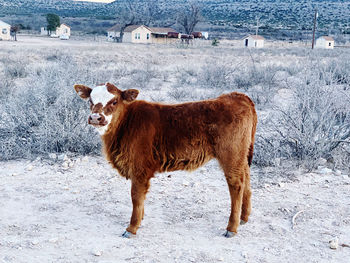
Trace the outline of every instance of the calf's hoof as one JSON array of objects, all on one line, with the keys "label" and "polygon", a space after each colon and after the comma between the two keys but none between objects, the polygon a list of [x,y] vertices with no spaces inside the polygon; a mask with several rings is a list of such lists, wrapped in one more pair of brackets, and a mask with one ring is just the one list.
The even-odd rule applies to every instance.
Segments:
[{"label": "calf's hoof", "polygon": [[227,238],[231,238],[237,234],[234,232],[233,232],[226,230],[224,234],[222,235]]},{"label": "calf's hoof", "polygon": [[125,231],[122,235],[122,237],[127,238],[131,238],[136,236],[137,235],[130,233],[132,232]]},{"label": "calf's hoof", "polygon": [[246,221],[242,219],[240,221],[240,225],[243,225],[247,223],[249,221]]}]

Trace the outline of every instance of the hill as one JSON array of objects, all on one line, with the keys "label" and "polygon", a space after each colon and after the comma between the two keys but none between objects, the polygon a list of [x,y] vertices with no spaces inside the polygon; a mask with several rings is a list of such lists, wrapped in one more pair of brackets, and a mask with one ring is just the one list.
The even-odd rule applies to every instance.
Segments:
[{"label": "hill", "polygon": [[[253,30],[256,23],[256,18],[260,17],[260,29],[267,31],[282,30],[311,30],[313,17],[315,8],[317,8],[319,13],[318,22],[318,28],[326,33],[330,33],[335,30],[338,33],[350,33],[350,1],[335,0],[331,1],[317,0],[310,1],[300,0],[295,1],[267,0],[258,1],[246,0],[241,1],[235,0],[199,0],[198,3],[201,7],[204,21],[213,28],[220,27],[220,30],[235,29],[248,29]],[[39,14],[44,14],[52,12],[64,17],[92,17],[106,19],[113,19],[120,6],[124,4],[126,0],[119,0],[108,4],[104,3],[83,2],[70,0],[0,0],[0,16],[14,15],[19,16]],[[161,25],[166,20],[171,20],[175,21],[180,8],[184,8],[184,1],[180,0],[169,0],[171,1],[159,0],[162,11],[162,16],[157,18],[157,24]],[[147,2],[144,0],[136,0],[134,4],[142,5]]]}]

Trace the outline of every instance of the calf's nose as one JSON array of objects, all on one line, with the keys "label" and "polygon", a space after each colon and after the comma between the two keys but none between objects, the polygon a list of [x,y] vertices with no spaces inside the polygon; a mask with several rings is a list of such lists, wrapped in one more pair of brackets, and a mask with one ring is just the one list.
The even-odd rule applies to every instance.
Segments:
[{"label": "calf's nose", "polygon": [[89,117],[89,121],[88,119],[89,124],[101,124],[99,123],[103,120],[103,116],[99,114],[93,113],[95,114],[91,114]]}]

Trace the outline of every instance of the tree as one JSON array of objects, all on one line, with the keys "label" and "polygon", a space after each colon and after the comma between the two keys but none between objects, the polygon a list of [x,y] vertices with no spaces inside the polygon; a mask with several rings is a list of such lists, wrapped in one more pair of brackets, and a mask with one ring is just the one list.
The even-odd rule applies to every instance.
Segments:
[{"label": "tree", "polygon": [[159,5],[158,0],[152,0],[144,2],[132,0],[126,0],[118,9],[117,17],[116,18],[120,27],[120,34],[117,40],[118,42],[122,42],[124,34],[124,30],[129,26],[134,25],[138,25],[142,24],[148,26],[160,15],[161,11]]},{"label": "tree", "polygon": [[47,23],[48,23],[47,28],[48,34],[51,34],[48,32],[56,31],[56,28],[60,26],[60,17],[58,15],[54,14],[48,14],[46,15]]},{"label": "tree", "polygon": [[186,34],[190,35],[194,30],[195,26],[202,20],[202,17],[200,11],[201,11],[200,7],[198,3],[194,1],[190,1],[179,14],[177,18],[177,23],[181,25],[184,29]]},{"label": "tree", "polygon": [[17,40],[17,33],[21,30],[19,29],[23,29],[21,27],[21,23],[20,25],[12,25],[10,29],[10,33],[13,40],[14,39],[16,42]]}]

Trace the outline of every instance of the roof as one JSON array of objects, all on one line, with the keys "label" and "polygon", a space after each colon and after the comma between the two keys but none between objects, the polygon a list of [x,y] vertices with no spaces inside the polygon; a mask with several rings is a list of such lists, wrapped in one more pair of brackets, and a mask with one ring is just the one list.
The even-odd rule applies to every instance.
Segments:
[{"label": "roof", "polygon": [[323,38],[327,41],[333,41],[335,40],[331,37],[327,36],[322,36],[319,38]]},{"label": "roof", "polygon": [[[177,31],[171,28],[161,27],[150,27],[142,25],[129,25],[131,26],[127,26],[124,30],[124,32],[131,32],[136,29],[142,26],[143,26],[154,34],[166,34],[169,32],[175,32]],[[123,25],[117,24],[106,30],[109,32],[120,31],[122,26]]]},{"label": "roof", "polygon": [[127,26],[124,31],[125,32],[131,32],[136,29],[140,27],[142,25],[129,25],[131,26]]},{"label": "roof", "polygon": [[65,25],[63,26],[66,26],[70,28],[70,26],[66,25],[68,24],[63,23],[59,26]]},{"label": "roof", "polygon": [[[120,31],[122,27],[122,25],[121,24],[117,24],[111,27],[112,28],[107,29],[107,33],[108,32]],[[124,32],[131,32],[141,26],[142,25],[129,25],[131,26],[127,26],[124,30]]]},{"label": "roof", "polygon": [[3,27],[10,27],[12,26],[0,20],[0,26]]},{"label": "roof", "polygon": [[117,24],[111,27],[112,28],[107,29],[108,32],[119,31],[120,31],[121,27],[121,25],[119,24]]},{"label": "roof", "polygon": [[152,33],[157,34],[167,34],[169,32],[175,32],[177,31],[171,28],[161,27],[148,27],[151,31]]},{"label": "roof", "polygon": [[262,36],[258,35],[249,35],[244,38],[245,39],[250,37],[256,40],[264,40],[266,39]]}]

